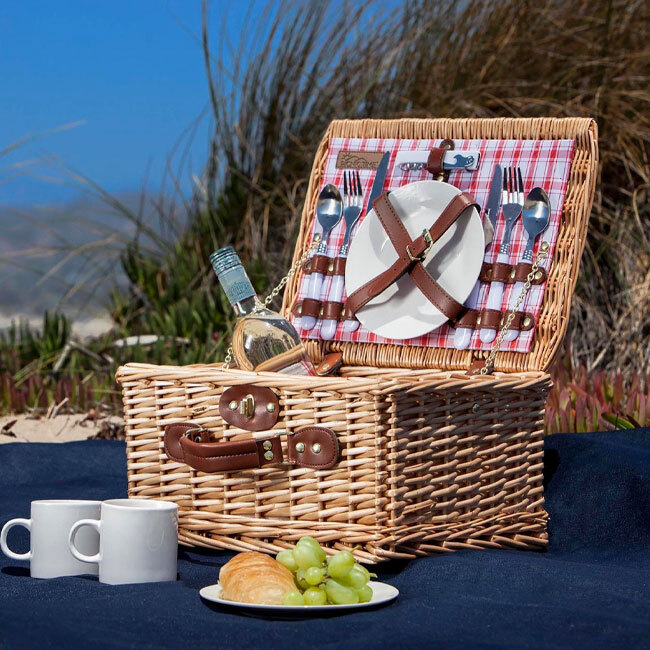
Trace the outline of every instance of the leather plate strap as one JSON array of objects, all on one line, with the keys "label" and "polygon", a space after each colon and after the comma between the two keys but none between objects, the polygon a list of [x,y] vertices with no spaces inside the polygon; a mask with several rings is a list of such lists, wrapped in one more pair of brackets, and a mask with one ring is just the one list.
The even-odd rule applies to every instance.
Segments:
[{"label": "leather plate strap", "polygon": [[[421,235],[413,240],[407,231],[389,199],[389,193],[384,193],[373,202],[373,208],[398,255],[396,262],[389,268],[359,288],[348,297],[346,304],[346,311],[353,314],[405,274],[409,273],[414,282],[431,303],[449,319],[453,319],[463,307],[433,280],[424,267],[419,257],[426,251],[429,245],[425,236]],[[453,198],[429,230],[430,239],[435,243],[468,207],[478,207],[471,195],[463,192]]]}]

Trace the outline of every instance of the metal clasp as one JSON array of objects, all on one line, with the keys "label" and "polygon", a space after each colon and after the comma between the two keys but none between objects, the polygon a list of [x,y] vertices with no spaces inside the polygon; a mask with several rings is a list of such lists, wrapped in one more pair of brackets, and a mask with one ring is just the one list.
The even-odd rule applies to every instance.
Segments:
[{"label": "metal clasp", "polygon": [[248,394],[241,400],[240,405],[240,413],[249,419],[253,419],[255,412],[255,402],[252,394]]},{"label": "metal clasp", "polygon": [[430,233],[427,229],[423,229],[422,235],[427,245],[425,249],[421,254],[417,256],[413,256],[408,245],[406,248],[406,250],[410,260],[413,262],[418,261],[423,262],[426,257],[432,249],[434,243]]},{"label": "metal clasp", "polygon": [[[266,435],[261,438],[256,439],[262,441],[262,442],[276,438],[282,435],[289,437],[295,434],[292,431],[279,429],[272,431],[270,436]],[[288,444],[287,447],[287,459],[276,463],[277,466],[284,467],[294,467],[297,463],[288,461]]]},{"label": "metal clasp", "polygon": [[[207,430],[201,426],[197,426],[187,430],[182,437],[190,439],[194,442],[201,443],[203,440],[201,433],[206,432],[207,434]],[[200,434],[193,439],[191,434],[198,432]]]}]

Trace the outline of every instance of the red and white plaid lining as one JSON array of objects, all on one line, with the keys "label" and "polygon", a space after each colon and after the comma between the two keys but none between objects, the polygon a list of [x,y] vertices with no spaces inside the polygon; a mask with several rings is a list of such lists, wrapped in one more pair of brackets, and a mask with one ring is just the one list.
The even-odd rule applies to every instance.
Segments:
[{"label": "red and white plaid lining", "polygon": [[[450,173],[448,182],[473,196],[482,207],[487,200],[495,165],[521,167],[525,194],[535,186],[542,187],[549,196],[552,212],[548,228],[536,241],[534,256],[543,240],[550,244],[549,255],[542,263],[548,272],[552,263],[574,148],[574,140],[454,140],[456,151],[479,150],[481,155],[478,171],[470,172],[455,170]],[[406,150],[428,150],[441,144],[440,140],[333,138],[328,152],[321,187],[330,182],[343,190],[343,169],[336,169],[336,159],[339,151],[391,151],[391,156],[383,191],[394,190],[410,182],[432,179],[428,171],[404,172],[394,165],[396,152]],[[344,332],[340,323],[333,340],[369,343],[454,348],[454,330],[447,324],[423,336],[405,340],[396,340],[380,337],[361,326],[354,333]],[[515,224],[511,238],[510,263],[519,262],[527,241],[520,217]],[[522,309],[534,314],[536,323],[540,312],[546,284],[531,287]],[[502,343],[501,351],[529,352],[535,332],[534,328],[520,334],[514,341]],[[494,241],[486,253],[484,261],[495,262],[503,234],[504,222],[501,211],[498,216]],[[342,219],[329,238],[327,255],[335,258],[343,239],[345,227]],[[359,222],[365,218],[365,210],[375,175],[375,170],[360,170],[364,202],[364,211]],[[475,350],[490,349],[493,345],[481,343],[478,329],[473,335],[469,348]],[[302,338],[320,339],[320,320],[310,332],[297,327]],[[487,302],[489,283],[482,283],[477,309],[483,309]],[[303,299],[307,293],[308,276],[302,275],[297,299]],[[327,300],[332,278],[326,277],[322,287],[321,300]],[[506,311],[513,285],[506,285],[501,311]],[[321,230],[314,213],[312,237]],[[299,320],[292,316],[294,326]]]}]

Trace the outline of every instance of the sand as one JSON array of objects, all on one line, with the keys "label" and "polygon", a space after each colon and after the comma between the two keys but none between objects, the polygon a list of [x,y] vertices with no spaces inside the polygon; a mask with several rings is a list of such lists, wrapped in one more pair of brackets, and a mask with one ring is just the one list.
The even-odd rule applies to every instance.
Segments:
[{"label": "sand", "polygon": [[8,415],[0,417],[0,443],[23,442],[65,442],[83,440],[96,437],[97,435],[110,429],[117,429],[122,421],[120,417],[103,417],[97,418],[90,415],[77,414],[71,415],[59,415],[49,418],[43,416],[38,418],[28,415]]}]

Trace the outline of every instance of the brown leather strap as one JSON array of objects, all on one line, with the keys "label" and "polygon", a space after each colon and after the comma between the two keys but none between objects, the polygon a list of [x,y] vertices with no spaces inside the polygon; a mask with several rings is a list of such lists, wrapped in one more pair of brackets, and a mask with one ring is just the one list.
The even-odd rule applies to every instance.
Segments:
[{"label": "brown leather strap", "polygon": [[454,322],[454,327],[460,328],[477,329],[477,323],[480,313],[478,310],[472,309],[466,309],[458,315]]},{"label": "brown leather strap", "polygon": [[442,313],[452,321],[463,308],[463,305],[457,301],[451,296],[436,282],[433,279],[421,263],[417,263],[411,271],[410,275],[416,285],[429,301]]},{"label": "brown leather strap", "polygon": [[[498,330],[502,327],[503,323],[509,312],[504,313],[497,310],[487,310],[480,311],[471,309],[467,309],[460,314],[454,321],[454,326],[459,328],[478,329],[482,328]],[[534,318],[533,314],[526,312],[516,312],[515,316],[509,329],[517,331],[527,331],[533,328],[534,322]]]},{"label": "brown leather strap", "polygon": [[[210,473],[218,473],[260,467],[267,464],[282,462],[283,458],[280,438],[271,438],[264,441],[254,439],[239,441],[216,443],[197,443],[185,437],[180,439],[184,462],[199,471]],[[268,450],[264,448],[263,444],[267,442]]]},{"label": "brown leather strap", "polygon": [[331,258],[325,255],[318,254],[307,260],[303,266],[303,273],[306,275],[316,272],[326,275],[345,275],[346,259],[341,257]]},{"label": "brown leather strap", "polygon": [[322,305],[321,318],[325,320],[339,320],[343,309],[343,304],[340,302],[325,301]]},{"label": "brown leather strap", "polygon": [[[424,234],[412,240],[389,199],[389,193],[385,193],[375,200],[373,207],[398,255],[396,262],[389,268],[365,284],[348,297],[345,307],[349,313],[356,314],[358,310],[408,272],[425,296],[448,318],[453,319],[463,307],[449,295],[428,275],[419,258],[424,254],[430,244]],[[464,192],[455,196],[429,230],[430,241],[434,243],[438,240],[466,209],[472,206],[477,207],[472,197]]]},{"label": "brown leather strap", "polygon": [[440,147],[436,147],[432,148],[429,154],[427,162],[427,171],[437,178],[446,173],[445,172],[443,166],[444,155],[446,151],[453,150],[455,146],[453,141],[449,139],[444,139],[441,143]]},{"label": "brown leather strap", "polygon": [[294,314],[297,316],[311,316],[319,319],[322,305],[319,300],[309,298],[305,298],[294,305]]},{"label": "brown leather strap", "polygon": [[[310,299],[302,299],[296,301],[291,310],[292,314],[298,317],[305,315],[312,316],[316,318],[330,319],[339,321],[355,319],[354,315],[347,311],[346,304],[342,303],[329,301],[323,302]],[[306,310],[304,308],[306,302]]]},{"label": "brown leather strap", "polygon": [[354,314],[350,311],[349,306],[347,301],[343,304],[343,309],[340,318],[340,320],[344,321],[347,320],[356,320],[356,318]]},{"label": "brown leather strap", "polygon": [[[210,436],[209,431],[191,422],[169,424],[165,427],[164,442],[165,453],[170,459],[184,463],[199,471],[207,473],[221,473],[261,467],[265,465],[283,463],[283,457],[281,440],[278,434],[273,437],[224,442],[204,442]],[[287,453],[289,464],[316,469],[332,468],[338,461],[339,455],[338,441],[333,431],[325,427],[308,426],[298,430],[287,437]]]},{"label": "brown leather strap", "polygon": [[[482,282],[490,282],[494,281],[509,284],[517,282],[525,282],[532,269],[532,264],[524,262],[520,262],[515,266],[508,264],[496,262],[492,263],[484,262],[481,271],[479,278]],[[533,277],[531,284],[536,285],[542,285],[546,280],[546,272],[544,268],[540,267]]]}]

